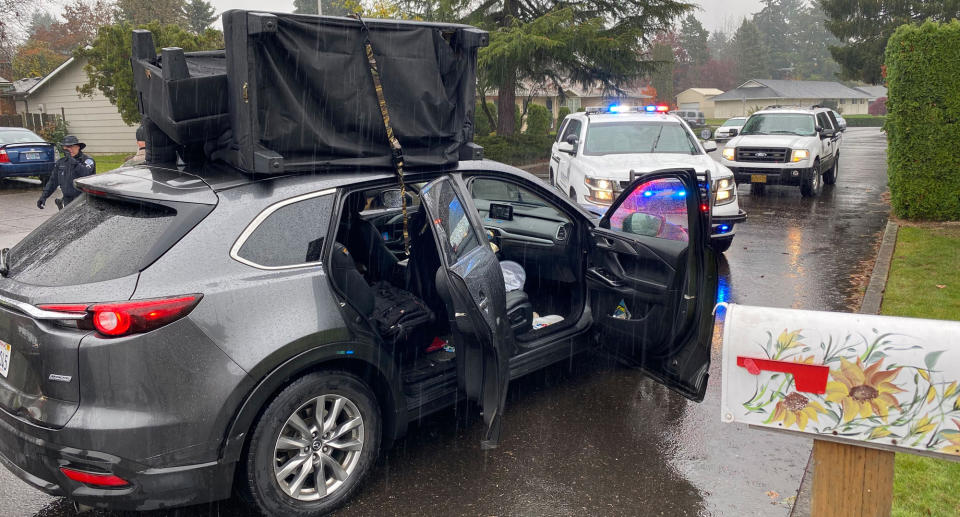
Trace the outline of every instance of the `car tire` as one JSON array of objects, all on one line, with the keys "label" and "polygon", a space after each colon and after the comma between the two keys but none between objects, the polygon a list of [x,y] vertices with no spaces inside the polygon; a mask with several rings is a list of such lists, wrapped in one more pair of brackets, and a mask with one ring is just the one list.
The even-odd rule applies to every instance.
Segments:
[{"label": "car tire", "polygon": [[723,253],[727,251],[731,247],[733,239],[733,235],[732,237],[711,240],[714,250],[718,253]]},{"label": "car tire", "polygon": [[[378,456],[381,436],[381,417],[375,396],[367,384],[355,375],[341,371],[321,371],[308,374],[295,380],[271,400],[256,424],[242,460],[239,490],[244,499],[253,503],[264,515],[307,516],[325,515],[345,502],[358,487]],[[317,404],[323,404],[323,416],[318,423],[315,417]],[[322,475],[324,488],[319,491],[318,468]],[[297,447],[298,443],[305,444],[306,448]],[[333,421],[324,421],[332,415]]]},{"label": "car tire", "polygon": [[750,183],[750,193],[753,195],[762,196],[766,194],[766,185],[762,183]]},{"label": "car tire", "polygon": [[825,173],[823,177],[823,183],[827,185],[834,185],[837,181],[839,170],[839,162],[840,156],[838,153],[833,165],[830,170]]},{"label": "car tire", "polygon": [[802,197],[815,197],[820,194],[823,184],[823,180],[820,161],[818,160],[814,162],[812,174],[807,178],[803,179],[800,187]]}]

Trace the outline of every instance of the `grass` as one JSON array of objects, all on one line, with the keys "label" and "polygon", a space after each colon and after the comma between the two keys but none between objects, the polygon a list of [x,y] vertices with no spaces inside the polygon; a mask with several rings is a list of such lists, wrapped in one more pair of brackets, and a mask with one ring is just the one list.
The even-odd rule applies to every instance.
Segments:
[{"label": "grass", "polygon": [[[883,302],[882,313],[888,315],[960,320],[960,254],[960,225],[926,225],[922,226],[904,226],[900,230]],[[949,516],[960,515],[960,462],[949,461],[907,454],[897,453],[895,462],[893,515],[898,517],[917,516]]]},{"label": "grass", "polygon": [[119,167],[133,155],[129,153],[121,153],[119,154],[110,154],[92,155],[92,156],[96,162],[97,173],[102,173],[111,171]]}]

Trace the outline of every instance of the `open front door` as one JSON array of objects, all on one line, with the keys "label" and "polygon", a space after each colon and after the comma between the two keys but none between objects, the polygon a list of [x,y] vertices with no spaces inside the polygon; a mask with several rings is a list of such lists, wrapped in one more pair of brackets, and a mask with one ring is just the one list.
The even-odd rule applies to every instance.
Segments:
[{"label": "open front door", "polygon": [[660,382],[691,399],[700,402],[706,391],[713,326],[712,310],[716,302],[717,284],[717,257],[708,244],[711,229],[708,196],[698,185],[696,174],[692,169],[660,171],[641,177],[624,190],[592,233],[593,243],[588,262],[587,283],[597,336],[604,347],[631,364],[638,366]]},{"label": "open front door", "polygon": [[477,212],[461,184],[454,176],[444,176],[426,185],[421,192],[421,201],[436,239],[442,264],[436,275],[437,290],[446,305],[456,351],[457,369],[459,386],[470,400],[475,400],[481,406],[486,432],[481,444],[482,448],[494,448],[498,444],[505,398],[509,380],[508,357],[513,344],[506,314],[505,287],[499,262],[488,244]]}]

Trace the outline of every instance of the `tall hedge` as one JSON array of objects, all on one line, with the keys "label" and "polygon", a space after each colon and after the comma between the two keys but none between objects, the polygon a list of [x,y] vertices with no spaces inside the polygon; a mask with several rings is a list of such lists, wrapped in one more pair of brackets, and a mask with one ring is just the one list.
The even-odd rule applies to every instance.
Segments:
[{"label": "tall hedge", "polygon": [[947,23],[928,22],[921,25],[906,25],[898,28],[888,42],[885,58],[888,91],[886,131],[888,135],[888,174],[894,211],[899,217],[935,220],[960,220],[960,92],[960,20]]}]

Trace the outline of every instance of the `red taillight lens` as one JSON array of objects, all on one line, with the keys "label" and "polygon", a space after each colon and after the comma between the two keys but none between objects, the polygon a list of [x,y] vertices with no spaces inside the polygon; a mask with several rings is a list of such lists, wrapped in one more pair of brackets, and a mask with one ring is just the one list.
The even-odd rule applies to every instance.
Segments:
[{"label": "red taillight lens", "polygon": [[0,163],[10,163],[10,160],[8,155],[6,151],[4,150],[0,150]]},{"label": "red taillight lens", "polygon": [[110,337],[116,337],[130,334],[150,331],[170,323],[187,315],[195,307],[203,296],[199,294],[194,294],[160,299],[136,300],[96,304],[55,304],[39,305],[38,308],[50,311],[69,313],[85,312],[89,314],[89,318],[85,318],[100,334]]},{"label": "red taillight lens", "polygon": [[69,479],[90,485],[114,487],[128,486],[129,482],[117,476],[110,474],[93,473],[70,469],[71,468],[61,467],[60,470]]}]

